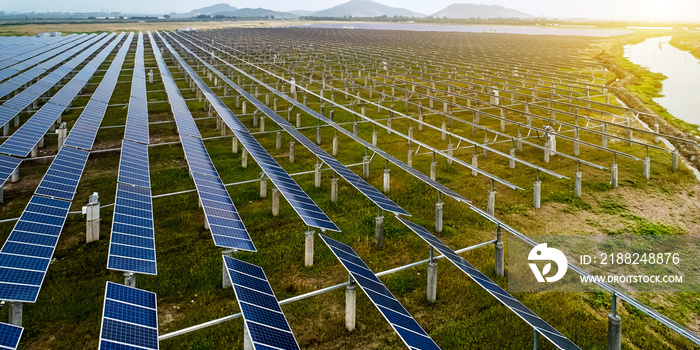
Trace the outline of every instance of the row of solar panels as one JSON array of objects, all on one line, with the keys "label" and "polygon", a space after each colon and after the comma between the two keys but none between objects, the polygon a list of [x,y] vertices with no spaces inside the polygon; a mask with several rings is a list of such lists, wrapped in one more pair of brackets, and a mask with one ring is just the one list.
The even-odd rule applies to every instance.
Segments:
[{"label": "row of solar panels", "polygon": [[15,57],[0,64],[0,81],[4,80],[37,64],[58,54],[66,51],[66,44],[85,36],[85,34],[73,35],[66,37],[66,40],[57,42],[46,46],[40,49],[31,51]]},{"label": "row of solar panels", "polygon": [[[147,101],[144,75],[145,77],[143,34],[139,32],[132,78],[132,86],[126,123],[126,128],[121,150],[116,197],[108,260],[108,269],[156,275],[157,271],[152,199],[150,177],[148,147],[148,126]],[[144,87],[134,89],[136,85]]]},{"label": "row of solar panels", "polygon": [[64,43],[73,39],[77,36],[81,36],[85,34],[78,35],[74,34],[71,34],[64,37],[47,37],[43,38],[31,37],[3,37],[0,41],[0,70],[15,64],[44,51],[46,47],[52,46],[57,43]]},{"label": "row of solar panels", "polygon": [[[427,349],[438,348],[435,344],[410,316],[355,253],[350,247],[322,235],[324,240],[369,297],[404,341],[410,348]],[[501,288],[490,280],[425,229],[404,219],[399,218],[404,224],[444,255],[497,299],[509,308],[560,349],[578,349],[577,346],[532,312]],[[281,96],[285,95],[258,81],[262,85],[274,91]],[[189,52],[196,57],[191,51],[185,48]],[[312,113],[318,116],[317,112]],[[236,69],[242,73],[246,73]],[[246,74],[250,78],[254,78]]]},{"label": "row of solar panels", "polygon": [[[91,130],[81,129],[75,131],[93,135],[91,139],[79,138],[90,146],[86,150],[75,148],[67,142],[59,151],[5,244],[0,251],[0,299],[21,302],[35,302],[38,295],[73,199],[81,176],[87,161],[99,123],[94,120],[94,114],[88,110],[84,110],[76,124],[82,123],[85,118],[92,120]],[[111,96],[118,78],[109,72],[119,72],[125,59],[133,34],[129,34],[125,45],[117,54],[91,101],[95,100],[106,94]],[[4,330],[2,325],[0,329],[0,349],[3,345],[5,337],[9,338],[16,336],[15,347],[22,333],[12,328]],[[112,51],[123,35],[106,49],[108,54]]]},{"label": "row of solar panels", "polygon": [[[76,40],[65,45],[61,53],[23,72],[0,84],[0,97],[4,97],[17,90],[23,86],[30,83],[39,77],[48,72],[61,63],[65,61],[90,45],[106,35],[104,34],[99,36],[95,34],[82,36]],[[40,87],[45,87],[45,84],[37,85],[36,91]]]},{"label": "row of solar panels", "polygon": [[[43,106],[21,127],[7,140],[0,147],[0,153],[22,157],[26,157],[45,134],[54,124],[61,114],[72,102],[99,67],[124,36],[124,32],[113,41],[114,36],[109,36],[81,53],[68,63],[68,68],[75,68],[110,40],[112,41],[103,49],[73,77]],[[112,75],[106,78],[118,78],[118,72],[107,72]],[[104,93],[106,89],[102,89],[99,93]]]},{"label": "row of solar panels", "polygon": [[165,38],[160,37],[170,52],[195,82],[222,119],[232,130],[241,143],[301,218],[308,226],[319,228],[324,231],[329,230],[339,232],[340,230],[332,221],[301,188],[277,162],[260,144],[249,132],[245,126],[241,123],[224,103],[174,50]]}]

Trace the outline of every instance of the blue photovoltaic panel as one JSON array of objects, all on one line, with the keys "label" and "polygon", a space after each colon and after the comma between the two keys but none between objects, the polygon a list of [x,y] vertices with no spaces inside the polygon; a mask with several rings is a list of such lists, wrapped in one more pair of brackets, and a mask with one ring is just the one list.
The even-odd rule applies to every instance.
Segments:
[{"label": "blue photovoltaic panel", "polygon": [[74,196],[89,155],[88,151],[79,150],[71,147],[62,147],[36,190],[36,194],[72,201]]},{"label": "blue photovoltaic panel", "polygon": [[227,256],[223,256],[240,308],[254,348],[259,350],[266,349],[273,349],[294,350],[300,348],[282,311],[262,268]]},{"label": "blue photovoltaic panel", "polygon": [[[146,144],[150,143],[149,133],[147,101],[132,96],[130,99],[125,130],[124,138],[130,140]],[[145,100],[146,93],[144,89],[143,93],[143,97]],[[134,78],[134,84],[135,82],[141,78]]]},{"label": "blue photovoltaic panel", "polygon": [[407,311],[361,259],[351,247],[323,235],[320,236],[348,271],[353,278],[405,343],[411,349],[440,349],[437,345],[419,325]]},{"label": "blue photovoltaic panel", "polygon": [[19,166],[22,160],[18,158],[11,157],[3,155],[0,155],[0,188],[8,180],[11,175]]},{"label": "blue photovoltaic panel", "polygon": [[108,262],[108,269],[156,275],[157,271],[151,190],[118,183],[110,243]]},{"label": "blue photovoltaic panel", "polygon": [[215,177],[219,176],[213,164],[202,140],[197,138],[192,137],[185,135],[180,136],[181,141],[187,162],[191,172],[199,173]]},{"label": "blue photovoltaic panel", "polygon": [[218,246],[249,251],[257,251],[248,232],[243,223],[222,181],[217,177],[206,176],[198,173],[191,173],[199,194],[201,203],[215,243]]},{"label": "blue photovoltaic panel", "polygon": [[158,337],[157,306],[156,294],[151,292],[121,285],[111,282],[107,282],[107,286],[103,311],[99,349],[104,350],[159,349]]},{"label": "blue photovoltaic panel", "polygon": [[149,162],[148,147],[149,146],[127,140],[123,140],[119,167],[118,182],[146,188],[150,188]]},{"label": "blue photovoltaic panel", "polygon": [[7,241],[0,251],[0,300],[26,302],[35,302],[67,215],[70,206],[70,202],[37,196],[33,196],[12,231]]},{"label": "blue photovoltaic panel", "polygon": [[559,349],[572,350],[580,350],[580,348],[521,303],[502,288],[493,282],[486,276],[433,235],[423,227],[402,218],[398,218],[401,222],[427,242],[432,247],[442,254],[467,275],[488,292],[531,326],[539,333],[550,341]]},{"label": "blue photovoltaic panel", "polygon": [[16,349],[24,329],[21,327],[8,324],[4,323],[0,323],[0,349]]}]

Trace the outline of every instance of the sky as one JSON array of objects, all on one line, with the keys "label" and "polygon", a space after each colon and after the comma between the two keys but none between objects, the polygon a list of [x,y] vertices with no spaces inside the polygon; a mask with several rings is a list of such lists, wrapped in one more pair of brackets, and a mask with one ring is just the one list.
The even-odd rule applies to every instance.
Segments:
[{"label": "sky", "polygon": [[[580,18],[660,21],[700,21],[700,1],[696,0],[528,0],[481,0],[471,1],[449,0],[376,0],[383,4],[394,7],[403,7],[413,11],[429,15],[438,11],[455,2],[470,2],[491,5],[501,5],[537,16],[560,18]],[[199,0],[195,2],[190,0],[66,0],[62,1],[50,0],[0,0],[0,11],[13,12],[101,12],[99,11],[150,14],[164,14],[172,12],[188,12],[194,9],[223,2],[238,8],[251,7],[255,8],[260,7],[279,11],[306,10],[319,11],[346,2],[346,0]]]}]

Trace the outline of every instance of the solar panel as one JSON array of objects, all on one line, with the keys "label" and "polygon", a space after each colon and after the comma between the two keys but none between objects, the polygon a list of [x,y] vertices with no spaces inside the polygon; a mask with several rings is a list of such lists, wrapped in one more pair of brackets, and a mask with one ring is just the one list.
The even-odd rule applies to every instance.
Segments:
[{"label": "solar panel", "polygon": [[70,202],[37,196],[33,196],[10,234],[8,239],[0,251],[0,300],[26,302],[35,302],[66,218],[70,206]]},{"label": "solar panel", "polygon": [[348,271],[353,278],[405,343],[411,349],[440,349],[437,345],[413,318],[394,296],[375,275],[351,247],[321,234],[320,236]]},{"label": "solar panel", "polygon": [[191,173],[199,194],[201,203],[215,243],[217,246],[249,251],[257,251],[248,232],[243,223],[222,181],[217,177],[208,176],[197,173]]},{"label": "solar panel", "polygon": [[[291,97],[256,79],[256,83],[260,84],[280,97],[295,107],[333,127],[342,133],[388,161],[404,170],[440,192],[458,201],[465,203],[470,203],[470,201],[461,195],[432,179],[428,176],[413,168],[397,158],[368,142],[307,106],[295,100]],[[235,66],[223,61],[227,66],[240,72],[244,73]],[[212,53],[206,50],[186,39],[190,45],[191,44],[205,52]],[[185,46],[184,50],[189,50]]]},{"label": "solar panel", "polygon": [[0,187],[5,184],[7,180],[11,175],[19,166],[22,160],[20,159],[3,155],[0,155]]},{"label": "solar panel", "polygon": [[185,135],[180,137],[188,164],[191,172],[199,173],[215,177],[219,176],[213,164],[202,140],[197,138],[192,137]]},{"label": "solar panel", "polygon": [[559,349],[580,349],[580,348],[526,307],[502,288],[493,282],[486,276],[433,235],[423,227],[402,218],[397,218],[406,226],[423,239],[431,246],[443,255],[478,284],[488,292],[531,326],[539,333],[550,341]]},{"label": "solar panel", "polygon": [[36,191],[36,194],[71,201],[74,196],[90,152],[69,147],[62,147],[56,156]]},{"label": "solar panel", "polygon": [[247,328],[249,332],[254,349],[276,349],[291,350],[300,349],[286,318],[280,307],[273,291],[262,268],[224,255],[224,260]]},{"label": "solar panel", "polygon": [[[144,88],[142,99],[134,96],[130,97],[129,108],[128,108],[126,125],[124,138],[130,140],[146,144],[150,142],[149,134],[148,115],[148,110],[147,103],[144,99],[146,98],[146,92]],[[133,81],[135,82],[140,78],[134,78]]]},{"label": "solar panel", "polygon": [[17,326],[4,323],[0,323],[0,349],[16,349],[23,332],[24,328]]},{"label": "solar panel", "polygon": [[150,188],[149,161],[148,146],[127,140],[123,140],[121,154],[119,169],[118,180],[121,183],[128,184],[145,188]]},{"label": "solar panel", "polygon": [[108,262],[108,269],[157,275],[152,201],[151,190],[118,183],[116,197]]},{"label": "solar panel", "polygon": [[158,337],[157,302],[155,293],[121,285],[111,282],[107,282],[104,306],[103,311],[99,350],[121,350],[152,349],[156,350],[159,348]]}]

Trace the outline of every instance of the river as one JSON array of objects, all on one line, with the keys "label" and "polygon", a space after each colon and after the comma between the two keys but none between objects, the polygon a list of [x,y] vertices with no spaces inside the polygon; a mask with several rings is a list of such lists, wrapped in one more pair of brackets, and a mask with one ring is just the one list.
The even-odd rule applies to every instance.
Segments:
[{"label": "river", "polygon": [[700,124],[700,99],[698,93],[700,89],[700,61],[687,51],[683,51],[670,45],[671,36],[648,39],[642,43],[625,46],[625,57],[632,62],[645,67],[651,71],[665,75],[667,79],[662,82],[663,86],[662,91],[663,97],[654,98],[655,102],[664,107],[675,117],[693,124]]}]

